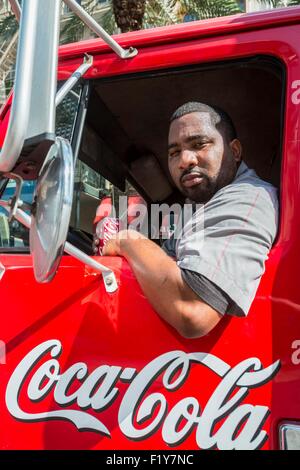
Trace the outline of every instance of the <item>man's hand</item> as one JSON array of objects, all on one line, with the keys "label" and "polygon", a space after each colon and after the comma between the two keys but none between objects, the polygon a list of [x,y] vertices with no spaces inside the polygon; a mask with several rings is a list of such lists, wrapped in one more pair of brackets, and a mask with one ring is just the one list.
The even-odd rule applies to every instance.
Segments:
[{"label": "man's hand", "polygon": [[122,251],[123,241],[128,240],[148,239],[147,238],[138,232],[133,230],[122,230],[116,234],[109,240],[106,243],[103,248],[103,256],[122,256]]}]

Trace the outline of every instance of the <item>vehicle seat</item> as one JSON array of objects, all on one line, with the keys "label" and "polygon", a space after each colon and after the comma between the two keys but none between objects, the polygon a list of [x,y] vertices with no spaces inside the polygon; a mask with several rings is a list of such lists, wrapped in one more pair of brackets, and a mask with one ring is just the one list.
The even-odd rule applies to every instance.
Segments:
[{"label": "vehicle seat", "polygon": [[269,171],[269,179],[268,177],[269,182],[279,189],[280,188],[281,172],[281,153],[278,148],[278,150],[273,154],[273,158],[271,159]]}]

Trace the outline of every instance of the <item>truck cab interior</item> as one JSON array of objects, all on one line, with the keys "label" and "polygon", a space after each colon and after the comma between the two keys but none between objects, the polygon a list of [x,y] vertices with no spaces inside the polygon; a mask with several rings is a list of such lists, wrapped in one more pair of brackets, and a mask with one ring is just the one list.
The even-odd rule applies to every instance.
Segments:
[{"label": "truck cab interior", "polygon": [[173,185],[168,171],[167,160],[167,142],[170,117],[176,108],[187,101],[198,101],[222,107],[232,118],[243,147],[243,158],[248,165],[256,170],[259,176],[279,187],[280,179],[282,120],[284,101],[284,70],[280,62],[272,58],[258,56],[240,60],[157,72],[96,80],[92,83],[87,114],[79,158],[114,184],[124,191],[126,179],[132,184],[147,202],[176,202],[180,197]]},{"label": "truck cab interior", "polygon": [[[275,185],[280,187],[281,147],[283,123],[285,70],[280,61],[270,56],[255,56],[242,59],[158,71],[97,79],[88,82],[84,81],[67,95],[57,111],[57,134],[70,139],[77,155],[74,196],[69,240],[88,254],[92,254],[93,220],[102,197],[108,195],[114,187],[119,195],[128,189],[128,184],[149,203],[178,202],[182,197],[175,188],[168,172],[167,159],[167,142],[170,117],[177,107],[188,101],[199,101],[222,108],[231,116],[243,147],[243,158],[250,167],[255,169],[259,176]],[[80,103],[85,99],[86,113],[80,112]],[[28,240],[24,238],[23,249],[27,249]],[[87,101],[81,91],[86,88]],[[5,228],[7,240],[7,224],[1,223]],[[18,243],[17,251],[22,249]]]}]

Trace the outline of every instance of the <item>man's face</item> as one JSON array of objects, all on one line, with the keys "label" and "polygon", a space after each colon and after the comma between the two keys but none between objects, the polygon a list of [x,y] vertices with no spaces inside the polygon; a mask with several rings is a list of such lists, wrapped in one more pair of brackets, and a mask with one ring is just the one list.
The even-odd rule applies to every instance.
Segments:
[{"label": "man's face", "polygon": [[223,135],[214,125],[211,121],[209,113],[205,112],[193,112],[174,120],[171,124],[169,132],[169,147],[168,158],[169,170],[174,182],[180,191],[187,197],[193,201],[200,203],[206,203],[219,189],[228,184],[234,179],[237,168],[237,163],[241,157],[241,149],[239,141],[236,139],[231,143],[227,143]]}]

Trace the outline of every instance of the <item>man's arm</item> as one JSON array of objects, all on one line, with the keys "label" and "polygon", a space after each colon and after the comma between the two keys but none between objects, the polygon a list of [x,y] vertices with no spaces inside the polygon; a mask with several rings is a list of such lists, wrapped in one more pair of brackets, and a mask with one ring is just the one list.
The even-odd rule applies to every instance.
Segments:
[{"label": "man's arm", "polygon": [[201,300],[185,282],[182,278],[180,269],[174,260],[169,257],[163,250],[150,240],[133,231],[121,231],[115,238],[108,241],[104,248],[104,255],[115,255],[124,256],[129,263],[145,295],[157,313],[167,322],[172,326],[185,338],[196,338],[206,335],[217,324],[222,317],[218,312]]}]

